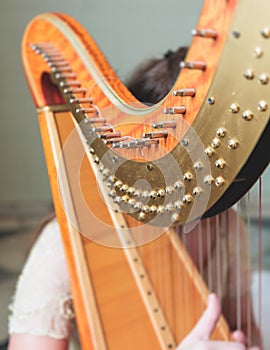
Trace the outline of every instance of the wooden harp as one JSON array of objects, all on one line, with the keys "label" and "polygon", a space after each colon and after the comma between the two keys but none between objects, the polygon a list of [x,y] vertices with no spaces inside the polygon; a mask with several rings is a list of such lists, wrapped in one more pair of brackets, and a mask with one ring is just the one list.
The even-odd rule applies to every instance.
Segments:
[{"label": "wooden harp", "polygon": [[[34,18],[25,31],[22,47],[23,66],[37,110],[57,217],[60,225],[69,268],[82,349],[170,349],[175,347],[193,327],[205,306],[208,291],[214,289],[213,285],[207,286],[192,252],[192,245],[177,227],[184,227],[186,231],[196,231],[195,236],[203,236],[200,244],[203,251],[213,222],[211,216],[216,215],[214,231],[220,233],[219,222],[225,220],[230,231],[230,219],[235,223],[236,231],[241,231],[241,222],[228,214],[219,214],[234,204],[252,186],[269,162],[269,154],[264,150],[269,148],[269,63],[263,52],[269,51],[270,39],[267,12],[269,6],[266,0],[254,1],[229,0],[217,2],[206,0],[185,61],[181,63],[181,71],[171,92],[160,103],[149,107],[135,99],[119,79],[89,34],[72,18],[63,14],[44,14]],[[217,339],[229,339],[229,328],[225,319],[221,317],[213,336]],[[252,27],[247,21],[243,13],[254,13]],[[206,218],[203,224],[197,220]]]}]

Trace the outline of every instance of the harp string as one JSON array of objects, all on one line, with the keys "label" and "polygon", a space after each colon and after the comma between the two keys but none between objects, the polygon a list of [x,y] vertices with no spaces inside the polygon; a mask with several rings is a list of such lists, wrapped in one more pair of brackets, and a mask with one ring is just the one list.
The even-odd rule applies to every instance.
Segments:
[{"label": "harp string", "polygon": [[[259,191],[258,198],[259,213],[258,218],[258,327],[259,331],[262,330],[262,277],[262,177],[259,178],[258,193]],[[262,347],[262,337],[259,337],[259,343],[261,349]]]},{"label": "harp string", "polygon": [[241,270],[242,272],[241,265],[241,247],[240,226],[240,219],[241,215],[240,208],[240,203],[239,201],[236,205],[236,221],[235,225],[236,239],[236,326],[238,330],[242,329],[241,308],[241,294],[242,296],[241,289]]},{"label": "harp string", "polygon": [[[248,263],[248,270],[252,272],[251,260],[250,247],[251,227],[251,206],[250,191],[249,191],[246,196],[246,211],[247,215],[246,220],[246,226],[247,236],[249,237],[248,242],[249,246],[248,247],[249,256]],[[248,344],[252,344],[252,335],[251,330],[252,332],[251,326],[252,314],[251,301],[250,303],[247,299],[246,305],[245,305],[247,309],[247,342]],[[249,291],[249,299],[252,300],[251,297],[252,299],[251,291]]]}]

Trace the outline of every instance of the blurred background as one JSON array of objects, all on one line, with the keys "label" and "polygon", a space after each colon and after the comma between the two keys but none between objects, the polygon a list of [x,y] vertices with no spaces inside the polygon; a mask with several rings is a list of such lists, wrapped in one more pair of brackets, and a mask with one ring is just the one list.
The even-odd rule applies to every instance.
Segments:
[{"label": "blurred background", "polygon": [[[191,31],[195,26],[204,0],[181,1],[177,0],[158,0],[154,2],[149,0],[45,0],[0,0],[0,29],[1,57],[0,73],[1,78],[0,93],[1,112],[0,129],[0,157],[1,161],[0,182],[0,345],[0,349],[6,349],[8,308],[17,278],[28,252],[36,237],[36,230],[40,221],[52,210],[51,196],[42,148],[35,109],[25,79],[21,63],[20,48],[23,33],[30,20],[36,15],[46,12],[63,12],[71,15],[83,25],[93,37],[121,79],[125,81],[140,62],[151,57],[161,57],[169,49],[173,50],[182,45],[189,45],[191,38]],[[269,232],[270,210],[269,201],[270,195],[268,190],[266,197],[264,228],[265,242],[269,241]],[[267,242],[264,247],[265,253],[265,268],[270,270],[270,250]],[[269,174],[264,182],[269,190]]]}]

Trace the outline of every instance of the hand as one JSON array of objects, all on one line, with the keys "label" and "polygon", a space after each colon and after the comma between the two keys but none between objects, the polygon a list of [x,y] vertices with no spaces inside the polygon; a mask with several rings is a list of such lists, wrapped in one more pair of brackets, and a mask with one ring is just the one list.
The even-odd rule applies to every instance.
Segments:
[{"label": "hand", "polygon": [[[232,334],[233,341],[214,341],[209,339],[213,331],[221,313],[221,309],[220,304],[216,295],[210,293],[208,301],[208,306],[207,308],[196,325],[186,338],[180,343],[176,350],[246,350],[245,343],[245,336],[241,331],[237,331]],[[260,350],[256,347],[253,347],[249,350]]]}]

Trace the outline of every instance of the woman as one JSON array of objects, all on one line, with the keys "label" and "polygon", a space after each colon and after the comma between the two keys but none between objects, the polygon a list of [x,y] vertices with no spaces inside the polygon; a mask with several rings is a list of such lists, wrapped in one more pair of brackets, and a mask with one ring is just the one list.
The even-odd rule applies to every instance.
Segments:
[{"label": "woman", "polygon": [[[54,219],[46,225],[32,251],[19,279],[13,307],[13,313],[10,320],[10,335],[9,350],[25,349],[68,350],[73,316],[68,276],[64,254],[62,247],[60,233],[57,221]],[[184,59],[187,49],[181,48],[175,52],[168,51],[163,58],[148,61],[135,72],[128,83],[129,89],[138,99],[148,104],[156,103],[166,95],[171,88],[179,73],[179,63]],[[207,350],[245,350],[245,335],[239,331],[232,333],[233,342],[219,341],[213,341],[209,339],[220,315],[220,304],[216,294],[210,294],[207,308],[198,323],[190,334],[182,341],[176,350],[194,350],[198,349]],[[252,350],[259,349],[253,346]]]}]

